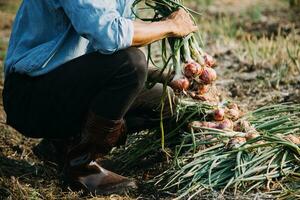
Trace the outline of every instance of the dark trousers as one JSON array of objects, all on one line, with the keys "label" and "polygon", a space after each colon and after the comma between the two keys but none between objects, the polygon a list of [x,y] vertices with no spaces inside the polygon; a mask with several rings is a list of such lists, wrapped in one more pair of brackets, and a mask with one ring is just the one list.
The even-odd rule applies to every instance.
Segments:
[{"label": "dark trousers", "polygon": [[[66,138],[79,135],[85,120],[86,115],[89,110],[105,118],[113,120],[123,118],[127,121],[127,126],[130,131],[137,131],[144,128],[150,128],[158,124],[159,120],[160,107],[160,103],[163,90],[163,86],[158,84],[150,90],[144,89],[144,85],[147,75],[147,66],[144,54],[138,48],[127,48],[129,49],[119,51],[111,55],[104,55],[96,52],[82,56],[67,63],[44,75],[33,77],[16,73],[11,73],[6,77],[3,94],[3,100],[4,106],[7,116],[7,123],[24,135],[31,137],[46,138]],[[170,117],[170,108],[168,103],[166,103],[164,117],[166,118]]]}]

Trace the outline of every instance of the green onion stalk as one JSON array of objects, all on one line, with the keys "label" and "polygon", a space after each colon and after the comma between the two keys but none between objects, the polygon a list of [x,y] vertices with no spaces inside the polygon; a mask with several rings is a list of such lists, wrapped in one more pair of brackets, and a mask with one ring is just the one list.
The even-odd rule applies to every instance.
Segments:
[{"label": "green onion stalk", "polygon": [[177,38],[174,43],[178,47],[175,49],[176,48],[172,48],[173,56],[173,69],[175,73],[175,75],[172,81],[171,80],[171,85],[173,89],[178,90],[185,91],[190,87],[190,83],[188,79],[184,76],[183,71],[181,64],[180,53],[180,48],[178,48],[180,44],[179,44],[180,42]]}]

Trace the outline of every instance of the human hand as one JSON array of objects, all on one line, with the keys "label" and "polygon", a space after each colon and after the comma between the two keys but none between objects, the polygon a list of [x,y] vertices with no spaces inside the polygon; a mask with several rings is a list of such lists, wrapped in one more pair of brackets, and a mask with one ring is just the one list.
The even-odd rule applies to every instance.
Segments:
[{"label": "human hand", "polygon": [[168,17],[166,19],[171,27],[172,31],[171,32],[171,37],[183,37],[197,30],[197,27],[192,20],[189,15],[184,9],[180,8],[180,9],[174,12]]}]

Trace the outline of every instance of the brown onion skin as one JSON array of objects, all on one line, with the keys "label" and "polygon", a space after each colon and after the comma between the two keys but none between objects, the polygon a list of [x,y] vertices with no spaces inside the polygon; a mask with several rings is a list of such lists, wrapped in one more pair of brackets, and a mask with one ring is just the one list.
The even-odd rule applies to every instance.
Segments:
[{"label": "brown onion skin", "polygon": [[290,134],[288,135],[287,135],[283,137],[284,139],[293,143],[297,145],[300,145],[300,138],[295,136],[295,135]]},{"label": "brown onion skin", "polygon": [[236,109],[229,109],[226,111],[226,115],[229,116],[227,117],[235,121],[238,119],[239,119],[240,115],[240,111]]},{"label": "brown onion skin", "polygon": [[198,94],[202,95],[207,93],[209,91],[210,87],[210,85],[205,85],[201,84],[200,86],[199,84],[198,90]]},{"label": "brown onion skin", "polygon": [[207,67],[204,67],[201,75],[200,76],[201,81],[205,84],[210,84],[217,79],[217,75],[215,70],[211,68]]},{"label": "brown onion skin", "polygon": [[214,59],[211,55],[207,54],[206,53],[203,57],[206,65],[209,67],[211,67],[215,66],[216,63]]},{"label": "brown onion skin", "polygon": [[202,128],[200,127],[205,128],[217,128],[218,126],[218,124],[213,122],[196,121],[195,121],[194,121],[190,123],[189,123],[188,127],[190,128],[194,127],[195,128]]},{"label": "brown onion skin", "polygon": [[200,95],[198,94],[192,93],[191,97],[194,99],[202,101],[207,101],[210,99],[204,95]]},{"label": "brown onion skin", "polygon": [[191,96],[189,97],[196,98],[196,92],[190,91],[187,93]]},{"label": "brown onion skin", "polygon": [[243,132],[243,129],[241,125],[239,124],[235,124],[233,130],[239,132]]},{"label": "brown onion skin", "polygon": [[246,142],[246,138],[242,137],[237,137],[235,138],[238,142],[245,143]]},{"label": "brown onion skin", "polygon": [[232,121],[228,119],[224,119],[224,120],[220,122],[217,128],[222,130],[227,129],[228,129],[232,130],[233,128],[233,122]]},{"label": "brown onion skin", "polygon": [[218,124],[213,122],[207,122],[207,126],[205,127],[212,128],[217,128],[218,126]]},{"label": "brown onion skin", "polygon": [[187,63],[184,68],[184,73],[186,77],[191,78],[196,76],[200,74],[201,74],[202,70],[201,66],[197,63],[195,61],[191,61]]},{"label": "brown onion skin", "polygon": [[232,138],[230,142],[238,144],[242,144],[246,142],[247,141],[246,138],[242,137],[235,137],[233,138]]},{"label": "brown onion skin", "polygon": [[189,80],[185,77],[180,77],[182,78],[174,79],[172,80],[170,84],[171,87],[176,91],[187,91],[189,89],[190,85],[190,84]]},{"label": "brown onion skin", "polygon": [[254,139],[260,136],[261,135],[257,132],[248,132],[245,137],[247,141],[253,139]]},{"label": "brown onion skin", "polygon": [[225,110],[221,108],[217,109],[216,109],[213,114],[214,118],[215,119],[213,120],[220,121],[224,120],[225,114]]},{"label": "brown onion skin", "polygon": [[234,125],[234,131],[249,133],[258,133],[254,127],[254,126],[251,125],[250,122],[249,122],[245,120],[241,120],[237,121]]}]

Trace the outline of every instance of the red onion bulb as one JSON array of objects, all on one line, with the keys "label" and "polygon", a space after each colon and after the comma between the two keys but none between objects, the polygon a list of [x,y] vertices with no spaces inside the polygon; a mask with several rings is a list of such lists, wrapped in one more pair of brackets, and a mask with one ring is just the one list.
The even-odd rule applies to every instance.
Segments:
[{"label": "red onion bulb", "polygon": [[211,84],[212,82],[216,80],[217,76],[216,71],[213,69],[208,67],[204,67],[201,75],[200,76],[201,81],[205,84]]},{"label": "red onion bulb", "polygon": [[210,55],[206,53],[203,57],[205,62],[206,66],[211,67],[213,67],[216,63],[213,57]]},{"label": "red onion bulb", "polygon": [[187,63],[186,64],[184,68],[184,72],[185,76],[189,78],[194,77],[201,74],[202,70],[201,65],[196,62],[192,60]]},{"label": "red onion bulb", "polygon": [[214,120],[218,121],[222,121],[224,118],[225,114],[225,110],[221,108],[217,109],[216,109],[213,114],[214,118]]},{"label": "red onion bulb", "polygon": [[183,77],[173,79],[170,84],[170,85],[174,90],[179,91],[187,91],[190,85],[190,84],[189,80],[185,77],[181,76]]}]

